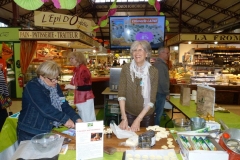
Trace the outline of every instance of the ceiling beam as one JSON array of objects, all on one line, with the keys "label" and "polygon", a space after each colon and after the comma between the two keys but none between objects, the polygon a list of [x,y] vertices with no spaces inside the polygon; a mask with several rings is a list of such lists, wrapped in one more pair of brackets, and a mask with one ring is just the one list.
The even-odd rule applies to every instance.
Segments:
[{"label": "ceiling beam", "polygon": [[[212,21],[210,20],[208,20],[204,18],[199,16],[195,16],[195,15],[186,11],[183,11],[182,14],[186,16],[191,18],[196,19],[201,22],[204,22],[208,24],[212,24]],[[168,11],[168,14],[170,12],[174,12],[178,14],[179,14],[179,9],[174,7],[172,7],[168,5],[164,5],[164,7],[166,7]]]},{"label": "ceiling beam", "polygon": [[[239,14],[236,13],[231,11],[217,6],[204,1],[198,0],[187,0],[187,1],[197,4],[206,8],[206,7],[213,10],[219,12],[217,13],[221,13],[229,16],[234,17],[238,19],[240,18]],[[236,2],[239,3],[239,2],[240,1]]]},{"label": "ceiling beam", "polygon": [[[182,25],[192,32],[197,32],[198,29],[193,27],[194,26],[189,25],[189,24],[182,21],[181,24]],[[169,10],[168,13],[169,14],[175,17],[176,20],[179,21],[179,16],[174,13],[174,12]],[[171,26],[171,23],[170,24]]]},{"label": "ceiling beam", "polygon": [[[46,11],[55,9],[55,6],[52,4],[48,5],[44,5],[38,9],[36,10],[39,11]],[[34,11],[32,11],[28,13],[21,16],[23,19],[32,19],[30,18],[34,17]]]},{"label": "ceiling beam", "polygon": [[[209,7],[205,8],[201,11],[194,15],[197,16],[203,12],[207,9],[209,9],[207,8]],[[190,21],[192,18],[189,18],[186,22]],[[214,4],[220,0],[216,0],[213,4]],[[199,22],[199,23],[194,26],[196,26],[200,23],[202,22]],[[191,4],[196,4],[197,3],[193,3]],[[193,5],[191,5],[191,6],[192,6]],[[209,19],[209,18],[208,17],[208,19]]]},{"label": "ceiling beam", "polygon": [[1,7],[10,3],[12,3],[12,0],[0,0],[0,5]]},{"label": "ceiling beam", "polygon": [[[226,24],[229,26],[229,24],[227,24],[228,23],[227,21],[233,17],[230,16],[226,17],[217,23],[214,23],[214,20],[213,23],[211,26],[207,27],[206,27],[202,30],[207,32],[211,31],[210,32],[216,28],[217,28],[221,27],[220,28],[224,27],[225,29]],[[235,2],[237,3],[230,5],[232,6],[228,6],[227,8],[224,9],[226,10],[234,6],[239,4],[240,2],[239,0],[238,2]],[[213,17],[218,15],[220,13],[217,13],[213,15],[208,18],[209,19],[213,18]],[[234,26],[236,22],[233,22],[233,24]],[[239,21],[237,18],[236,21]],[[221,29],[217,29],[215,30],[220,30]],[[200,23],[196,24],[197,25]],[[239,12],[239,9],[238,10]]]}]

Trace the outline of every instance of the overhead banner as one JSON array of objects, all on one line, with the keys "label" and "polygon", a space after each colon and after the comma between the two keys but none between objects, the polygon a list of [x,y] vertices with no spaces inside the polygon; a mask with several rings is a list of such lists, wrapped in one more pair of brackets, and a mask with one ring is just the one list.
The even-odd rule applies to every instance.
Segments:
[{"label": "overhead banner", "polygon": [[217,42],[226,41],[232,42],[236,41],[240,41],[240,34],[181,34],[180,38],[180,42],[181,40],[185,40],[190,41],[188,40],[195,41],[219,41]]},{"label": "overhead banner", "polygon": [[78,16],[73,16],[62,14],[50,12],[48,12],[34,11],[34,24],[35,26],[48,27],[61,28],[70,29],[74,29],[74,30],[78,29],[85,32],[92,32],[91,28],[92,28],[93,23],[92,21],[77,17]]},{"label": "overhead banner", "polygon": [[180,39],[180,35],[179,34],[173,37],[168,40],[167,41],[167,46],[171,46],[170,45],[178,43]]},{"label": "overhead banner", "polygon": [[98,47],[99,45],[99,43],[94,40],[89,36],[86,34],[80,31],[45,31],[25,31],[21,30],[20,32],[19,30],[19,39],[22,40],[71,40],[80,41],[91,46],[95,46]]},{"label": "overhead banner", "polygon": [[216,41],[220,43],[221,42],[229,42],[233,43],[237,42],[237,44],[240,40],[240,34],[179,34],[173,37],[168,40],[167,41],[167,46],[174,45],[174,44],[178,44],[185,41],[206,42],[212,42]]}]

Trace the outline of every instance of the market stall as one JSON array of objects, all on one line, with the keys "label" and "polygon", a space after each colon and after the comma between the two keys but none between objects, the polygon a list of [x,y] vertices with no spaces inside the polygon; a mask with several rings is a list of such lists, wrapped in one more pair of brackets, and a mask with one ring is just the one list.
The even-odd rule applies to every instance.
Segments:
[{"label": "market stall", "polygon": [[[22,68],[22,72],[25,77],[25,83],[32,78],[36,77],[35,70],[38,65],[42,62],[46,60],[53,60],[57,62],[61,68],[61,78],[59,82],[61,86],[62,85],[69,83],[72,76],[72,71],[73,67],[68,63],[67,53],[76,50],[81,51],[87,49],[92,49],[100,47],[100,44],[94,40],[87,34],[79,30],[63,30],[53,31],[47,30],[49,31],[43,30],[36,31],[30,30],[19,30],[19,37],[21,44],[21,48],[23,52],[21,52]],[[102,75],[96,74],[96,75],[92,73],[93,90],[95,97],[94,102],[95,100],[95,105],[103,105],[103,98],[101,94],[102,91],[107,85],[108,87],[109,76]],[[35,47],[33,44],[32,53],[31,51],[28,53],[24,52],[30,45],[30,43],[35,44]],[[102,88],[98,86],[103,86],[102,90],[100,89]]]},{"label": "market stall", "polygon": [[6,76],[6,79],[8,83],[8,87],[10,95],[13,98],[18,98],[20,97],[22,92],[22,88],[20,87],[18,82],[17,80],[20,73],[21,73],[19,65],[20,57],[20,42],[18,34],[19,27],[12,28],[6,27],[8,28],[1,27],[0,30],[0,35],[1,33],[0,40],[0,44],[1,52],[0,50],[1,56],[1,61],[0,63],[2,63],[4,67],[3,69]]},{"label": "market stall", "polygon": [[239,97],[240,75],[240,45],[239,41],[240,37],[240,34],[189,34],[181,33],[167,40],[167,45],[171,48],[175,48],[172,46],[177,46],[178,50],[171,50],[171,56],[173,64],[173,68],[170,72],[171,84],[171,91],[174,93],[179,93],[179,87],[183,84],[187,84],[196,89],[197,84],[205,84],[210,85],[216,89],[216,103],[227,104],[239,104]]}]

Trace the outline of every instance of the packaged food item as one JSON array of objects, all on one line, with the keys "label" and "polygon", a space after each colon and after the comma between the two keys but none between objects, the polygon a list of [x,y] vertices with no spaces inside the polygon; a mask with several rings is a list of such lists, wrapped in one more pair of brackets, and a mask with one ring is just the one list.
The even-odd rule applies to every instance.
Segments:
[{"label": "packaged food item", "polygon": [[191,145],[186,137],[182,135],[181,137],[180,135],[180,139],[185,148],[189,150],[193,150],[193,149]]},{"label": "packaged food item", "polygon": [[216,151],[217,149],[216,148],[212,143],[206,136],[204,139],[204,141],[210,149],[212,151]]},{"label": "packaged food item", "polygon": [[197,138],[195,136],[191,136],[191,140],[193,144],[195,149],[198,150],[203,150],[203,149]]},{"label": "packaged food item", "polygon": [[199,136],[198,141],[201,145],[204,151],[205,150],[210,150],[206,143],[205,142],[201,136],[200,138]]}]

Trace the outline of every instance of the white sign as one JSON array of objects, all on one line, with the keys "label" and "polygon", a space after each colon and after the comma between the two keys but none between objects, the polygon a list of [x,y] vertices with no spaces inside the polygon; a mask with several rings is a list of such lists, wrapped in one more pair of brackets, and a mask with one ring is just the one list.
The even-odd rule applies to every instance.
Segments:
[{"label": "white sign", "polygon": [[72,40],[70,39],[75,40],[79,40],[80,38],[80,32],[78,31],[19,31],[19,39],[60,39],[67,40],[65,39]]},{"label": "white sign", "polygon": [[94,40],[89,36],[81,31],[19,31],[19,39],[22,40],[36,39],[39,40],[73,40],[80,41],[91,46],[95,46],[98,47],[99,45],[99,43]]},{"label": "white sign", "polygon": [[34,24],[35,26],[48,27],[62,28],[69,29],[77,29],[81,30],[85,32],[92,32],[92,29],[91,29],[94,24],[93,21],[92,21],[77,17],[78,16],[72,16],[63,14],[48,12],[34,11]]},{"label": "white sign", "polygon": [[99,158],[103,157],[103,146],[104,140],[103,125],[103,121],[96,121],[92,122],[88,122],[76,123],[76,160],[82,160],[95,158]]}]

